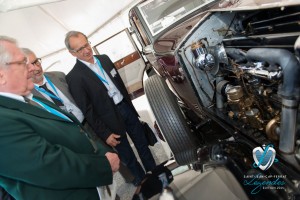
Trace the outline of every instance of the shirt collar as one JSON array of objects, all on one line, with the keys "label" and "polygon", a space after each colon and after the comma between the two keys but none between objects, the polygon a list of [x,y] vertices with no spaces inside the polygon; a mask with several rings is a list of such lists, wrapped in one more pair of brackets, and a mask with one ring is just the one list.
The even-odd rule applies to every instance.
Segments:
[{"label": "shirt collar", "polygon": [[24,98],[22,98],[24,97],[16,94],[3,92],[0,92],[0,95],[3,96],[14,99],[24,102],[25,102]]},{"label": "shirt collar", "polygon": [[33,94],[31,92],[30,94],[26,95],[27,98],[32,100],[33,96]]},{"label": "shirt collar", "polygon": [[83,60],[79,59],[78,60],[85,64],[87,66],[93,65],[97,64],[95,57],[93,55],[93,63],[90,63]]}]

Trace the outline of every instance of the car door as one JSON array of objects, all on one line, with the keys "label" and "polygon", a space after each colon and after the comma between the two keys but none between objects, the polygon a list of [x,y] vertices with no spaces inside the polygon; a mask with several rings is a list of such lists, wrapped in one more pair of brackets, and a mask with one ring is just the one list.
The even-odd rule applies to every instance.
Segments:
[{"label": "car door", "polygon": [[104,54],[108,55],[116,67],[132,99],[136,98],[144,93],[143,88],[143,74],[146,66],[145,61],[140,52],[133,39],[131,34],[128,29],[124,29],[116,34],[101,42],[93,46],[93,51],[94,50],[96,54]]}]

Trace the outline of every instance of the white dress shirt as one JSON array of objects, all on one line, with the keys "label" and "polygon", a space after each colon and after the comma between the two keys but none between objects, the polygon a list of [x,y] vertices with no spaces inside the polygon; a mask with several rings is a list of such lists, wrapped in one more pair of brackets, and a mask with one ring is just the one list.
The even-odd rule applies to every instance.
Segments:
[{"label": "white dress shirt", "polygon": [[24,97],[16,94],[15,94],[4,92],[0,92],[0,95],[3,96],[17,100],[21,101],[25,103],[25,99],[23,98]]},{"label": "white dress shirt", "polygon": [[[80,109],[65,96],[53,83],[54,88],[55,86],[56,91],[54,91],[50,84],[47,81],[45,77],[44,76],[42,85],[46,84],[47,88],[50,90],[61,99],[64,105],[64,107],[62,107],[62,109],[68,112],[73,114],[78,120],[78,121],[82,122],[84,120],[84,116]],[[53,102],[51,98],[46,94],[42,92],[40,92],[46,99],[52,102]],[[35,84],[38,87],[41,85]],[[57,91],[57,95],[56,93]]]},{"label": "white dress shirt", "polygon": [[95,73],[99,75],[101,77],[105,79],[108,83],[109,84],[107,84],[103,82],[108,91],[108,95],[112,98],[113,98],[114,103],[116,104],[120,103],[123,99],[123,95],[121,93],[114,84],[108,75],[103,68],[103,72],[102,70],[100,70],[100,65],[99,67],[95,58],[94,56],[94,63],[92,64],[88,62],[81,60],[80,61],[82,62],[90,69]]}]

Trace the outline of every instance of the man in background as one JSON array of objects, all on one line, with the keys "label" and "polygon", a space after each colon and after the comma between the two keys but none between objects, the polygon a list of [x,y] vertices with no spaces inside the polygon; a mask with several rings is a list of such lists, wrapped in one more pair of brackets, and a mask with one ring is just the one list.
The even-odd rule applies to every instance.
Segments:
[{"label": "man in background", "polygon": [[22,48],[22,50],[29,60],[32,65],[33,69],[33,75],[32,79],[35,86],[31,93],[35,96],[38,96],[46,99],[52,102],[58,106],[62,109],[73,114],[82,124],[84,117],[80,109],[76,105],[74,100],[69,91],[69,89],[65,77],[65,73],[56,71],[54,72],[44,72],[42,66],[42,62],[41,58],[37,58],[36,54],[31,50],[27,48]]},{"label": "man in background", "polygon": [[150,171],[156,167],[156,164],[149,148],[147,142],[143,128],[139,120],[137,111],[135,110],[125,86],[118,72],[109,57],[105,55],[93,55],[93,51],[87,38],[83,33],[75,31],[71,31],[66,34],[65,44],[70,53],[77,58],[74,68],[68,73],[66,77],[72,96],[83,113],[96,134],[100,136],[107,144],[113,147],[117,150],[121,160],[129,169],[135,177],[133,184],[138,186],[144,177],[145,173],[139,162],[138,162],[130,145],[127,139],[127,134],[129,135],[135,146],[146,171]]},{"label": "man in background", "polygon": [[0,147],[0,151],[2,155],[0,158],[0,186],[16,199],[20,200],[37,199],[49,200],[56,199],[100,199],[96,187],[112,184],[112,174],[119,169],[119,159],[117,154],[109,152],[103,145],[94,142],[77,119],[72,115],[58,108],[50,102],[39,98],[35,98],[37,106],[32,106],[31,91],[34,86],[31,79],[31,74],[34,69],[17,45],[14,39],[4,36],[0,36]]}]

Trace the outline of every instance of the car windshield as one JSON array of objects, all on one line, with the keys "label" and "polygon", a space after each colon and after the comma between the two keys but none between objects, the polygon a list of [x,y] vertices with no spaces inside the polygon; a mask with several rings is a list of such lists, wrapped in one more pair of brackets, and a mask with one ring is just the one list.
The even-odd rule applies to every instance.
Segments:
[{"label": "car windshield", "polygon": [[138,7],[150,31],[153,36],[157,34],[177,21],[195,10],[206,5],[211,2],[216,0],[151,0],[147,1],[140,5]]}]

